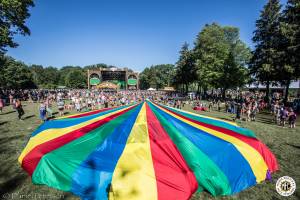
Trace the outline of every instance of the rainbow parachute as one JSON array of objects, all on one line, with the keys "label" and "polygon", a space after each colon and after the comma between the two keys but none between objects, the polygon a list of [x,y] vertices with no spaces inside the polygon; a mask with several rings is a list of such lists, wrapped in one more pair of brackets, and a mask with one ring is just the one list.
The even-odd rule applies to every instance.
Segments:
[{"label": "rainbow parachute", "polygon": [[206,190],[214,196],[234,194],[265,180],[270,174],[278,169],[276,158],[263,143],[259,141],[251,131],[240,127],[232,123],[179,110],[147,101],[143,103],[89,112],[49,121],[41,125],[32,135],[27,145],[20,156],[19,161],[24,169],[32,176],[33,184],[44,184],[57,189],[74,193],[84,199],[120,199],[128,200],[159,199],[174,200],[189,199],[194,192]]}]

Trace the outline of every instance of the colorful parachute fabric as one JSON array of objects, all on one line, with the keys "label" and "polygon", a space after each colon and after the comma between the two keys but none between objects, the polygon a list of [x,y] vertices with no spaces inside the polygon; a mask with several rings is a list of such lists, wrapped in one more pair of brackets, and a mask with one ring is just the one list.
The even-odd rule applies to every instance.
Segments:
[{"label": "colorful parachute fabric", "polygon": [[32,176],[33,184],[44,184],[65,191],[69,191],[79,196],[83,199],[117,199],[126,200],[159,199],[168,200],[189,199],[194,192],[206,190],[214,196],[234,194],[265,180],[270,174],[278,169],[276,158],[264,144],[257,139],[252,131],[240,127],[232,123],[179,110],[147,101],[142,103],[80,114],[49,121],[41,125],[32,135],[27,145],[20,156],[19,161],[24,169]]}]

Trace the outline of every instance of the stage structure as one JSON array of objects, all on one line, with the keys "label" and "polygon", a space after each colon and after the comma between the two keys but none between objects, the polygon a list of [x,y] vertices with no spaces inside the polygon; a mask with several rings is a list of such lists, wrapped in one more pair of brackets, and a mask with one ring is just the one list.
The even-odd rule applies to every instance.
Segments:
[{"label": "stage structure", "polygon": [[121,68],[101,68],[97,69],[94,69],[88,70],[88,89],[92,88],[96,88],[97,86],[98,85],[104,82],[110,82],[117,85],[118,89],[125,90],[135,90],[139,89],[139,84],[138,86],[139,78],[139,74],[127,68],[119,69]]}]

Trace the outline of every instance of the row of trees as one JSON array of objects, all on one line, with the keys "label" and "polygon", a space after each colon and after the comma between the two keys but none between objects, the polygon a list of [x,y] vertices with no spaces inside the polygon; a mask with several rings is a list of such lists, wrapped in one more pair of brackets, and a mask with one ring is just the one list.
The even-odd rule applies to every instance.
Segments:
[{"label": "row of trees", "polygon": [[187,93],[189,84],[196,83],[198,87],[198,93],[202,88],[205,92],[208,88],[220,88],[224,94],[227,89],[239,87],[243,85],[247,82],[248,78],[247,64],[251,55],[250,49],[239,39],[239,28],[228,26],[223,27],[215,23],[206,25],[197,36],[194,44],[194,48],[189,49],[187,43],[184,44],[180,52],[180,56],[176,66],[176,70],[174,82],[178,86],[183,88]]},{"label": "row of trees", "polygon": [[105,64],[101,64],[91,65],[83,67],[75,66],[65,66],[59,69],[51,66],[47,67],[43,67],[42,65],[32,65],[28,66],[24,63],[7,56],[0,56],[0,87],[3,88],[14,89],[37,88],[56,88],[59,86],[65,86],[71,88],[87,88],[87,69],[114,67]]},{"label": "row of trees", "polygon": [[[210,88],[217,88],[221,89],[224,97],[227,89],[241,87],[247,83],[258,82],[266,85],[267,97],[269,99],[269,88],[271,84],[275,85],[279,84],[286,87],[285,96],[285,102],[288,96],[289,86],[292,80],[296,80],[300,78],[300,0],[288,0],[283,10],[278,0],[269,0],[261,12],[260,17],[256,22],[256,29],[254,32],[253,41],[256,48],[252,51],[240,40],[238,28],[229,26],[221,26],[215,23],[205,25],[196,38],[193,48],[189,49],[188,44],[184,44],[180,52],[180,56],[174,69],[169,74],[174,74],[172,84],[183,91],[188,93],[188,89],[191,84],[198,86],[198,92],[206,90]],[[161,76],[167,76],[167,74],[158,75],[160,69],[155,66],[150,68],[146,68],[142,74],[144,87],[153,86],[159,87],[167,84]]]},{"label": "row of trees", "polygon": [[174,65],[170,64],[162,64],[160,65],[156,65],[149,67],[145,68],[139,77],[140,82],[139,85],[141,89],[155,88],[156,89],[164,88],[165,86],[169,86],[173,84],[173,79],[175,75],[175,69]]},{"label": "row of trees", "polygon": [[[170,64],[152,66],[144,70],[140,75],[140,88],[145,89],[150,87],[157,88],[173,85],[184,92],[188,92],[190,84],[196,85],[198,92],[207,90],[210,88],[217,88],[221,89],[224,96],[227,89],[240,87],[248,83],[256,81],[267,85],[267,98],[270,84],[280,84],[286,86],[286,95],[285,100],[287,99],[289,86],[292,80],[300,79],[300,0],[289,0],[283,9],[278,0],[269,0],[261,12],[260,17],[256,22],[256,29],[254,32],[253,41],[256,47],[252,52],[239,37],[239,28],[228,26],[221,26],[215,23],[205,25],[196,38],[193,47],[189,49],[189,45],[185,43],[180,51],[180,56],[175,66]],[[86,78],[86,70],[95,67],[110,67],[102,64],[87,66],[82,68],[77,66],[66,66],[60,69],[52,67],[45,67],[38,65],[27,66],[24,64],[4,55],[7,47],[16,47],[17,43],[14,42],[13,37],[16,34],[29,35],[31,31],[25,26],[25,21],[30,15],[28,9],[34,5],[32,0],[1,0],[0,5],[1,12],[0,45],[0,87],[13,88],[23,88],[42,87],[53,88],[59,85],[62,85],[74,88],[81,88],[85,87]]]},{"label": "row of trees", "polygon": [[274,84],[278,83],[286,86],[285,99],[287,99],[289,86],[292,80],[297,80],[300,76],[300,0],[288,0],[284,9],[282,10],[279,0],[270,0],[265,6],[260,15],[260,19],[256,20],[256,29],[254,33],[253,41],[255,44],[255,49],[253,52],[253,56],[251,60],[249,68],[252,75],[260,82],[266,84],[267,90],[267,97],[270,97],[268,95],[270,84]]},{"label": "row of trees", "polygon": [[18,89],[25,88],[55,88],[58,86],[66,86],[72,88],[86,88],[87,74],[87,69],[113,67],[115,66],[109,66],[105,64],[99,64],[86,66],[82,68],[78,66],[66,66],[59,69],[55,67],[44,67],[40,65],[34,65],[28,66],[22,62],[16,60],[10,57],[5,55],[7,48],[16,48],[18,45],[14,39],[15,34],[19,34],[25,36],[30,34],[30,30],[25,24],[26,19],[30,17],[30,8],[35,6],[33,0],[0,0],[0,73],[0,88]]},{"label": "row of trees", "polygon": [[228,88],[235,88],[244,85],[248,80],[248,74],[247,63],[249,62],[251,55],[251,51],[239,38],[239,28],[227,26],[222,27],[216,23],[211,24],[207,24],[197,36],[194,44],[194,48],[190,49],[187,43],[184,44],[180,52],[180,56],[175,66],[171,65],[158,65],[147,68],[140,74],[140,85],[143,90],[150,87],[159,88],[170,85],[173,85],[184,92],[188,92],[190,84],[196,84],[199,92],[201,90],[206,90],[209,88],[221,88],[224,94]]}]

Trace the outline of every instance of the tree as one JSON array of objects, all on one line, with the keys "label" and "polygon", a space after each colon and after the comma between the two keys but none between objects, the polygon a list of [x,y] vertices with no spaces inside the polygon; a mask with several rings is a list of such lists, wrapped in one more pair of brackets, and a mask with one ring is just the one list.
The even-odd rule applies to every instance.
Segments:
[{"label": "tree", "polygon": [[59,85],[60,75],[59,70],[57,68],[50,66],[45,68],[44,69],[41,75],[42,78],[41,87],[46,88],[55,88]]},{"label": "tree", "polygon": [[276,81],[278,79],[276,76],[276,68],[278,64],[278,58],[279,56],[278,49],[280,38],[280,26],[279,28],[281,14],[280,13],[281,5],[279,4],[279,0],[269,0],[261,12],[260,17],[256,22],[256,30],[254,31],[254,35],[252,39],[255,44],[255,49],[251,60],[250,69],[250,73],[256,77],[258,81],[266,85],[266,95],[268,101],[269,99],[269,88],[272,81]]},{"label": "tree", "polygon": [[89,65],[88,65],[83,68],[87,70],[88,69],[95,69],[104,68],[108,68],[108,65],[107,65],[103,63],[97,63],[99,64]]},{"label": "tree", "polygon": [[0,87],[5,87],[6,85],[5,79],[5,75],[4,66],[7,65],[8,62],[10,61],[14,61],[14,59],[8,56],[4,56],[6,55],[0,53]]},{"label": "tree", "polygon": [[215,84],[220,81],[219,79],[220,73],[218,69],[222,67],[226,58],[228,54],[228,48],[225,42],[224,29],[223,31],[222,27],[215,23],[210,24],[206,24],[197,36],[196,38],[194,50],[195,54],[196,62],[197,75],[198,87],[202,87],[206,90],[207,86],[211,86],[215,88],[219,87]]},{"label": "tree", "polygon": [[234,88],[244,85],[247,80],[246,76],[247,74],[247,64],[251,55],[250,49],[239,39],[239,28],[228,26],[223,27],[215,23],[209,25],[207,24],[197,36],[195,43],[194,51],[196,62],[196,69],[198,88],[203,87],[205,91],[209,86],[215,88],[221,88],[224,97],[227,89]]},{"label": "tree", "polygon": [[241,86],[245,84],[247,82],[247,78],[248,72],[247,68],[239,64],[235,59],[234,53],[232,52],[230,52],[227,58],[224,63],[224,65],[222,69],[223,71],[220,76],[218,84],[221,89],[222,87],[222,94],[223,98],[225,98],[226,90],[230,88],[236,89],[236,88]]},{"label": "tree", "polygon": [[29,8],[34,6],[33,0],[0,0],[0,54],[4,54],[5,52],[7,47],[9,47],[13,48],[18,46],[18,44],[17,43],[13,41],[13,36],[16,34],[27,35],[31,34],[29,29],[25,24],[25,20],[30,16],[29,12]]},{"label": "tree", "polygon": [[174,65],[170,64],[160,64],[162,65],[157,65],[145,68],[139,77],[140,84],[140,88],[143,89],[147,89],[151,87],[158,89],[162,88],[166,86],[170,86],[172,82],[175,70],[174,69]]},{"label": "tree", "polygon": [[[83,69],[79,66],[65,66],[61,68],[60,67],[59,74],[59,85],[66,86],[66,76],[72,71],[77,71],[75,70],[83,71]],[[86,76],[86,81],[87,79],[87,75]],[[87,74],[87,73],[86,71],[85,74]]]},{"label": "tree", "polygon": [[21,89],[36,88],[31,71],[29,69],[24,63],[15,61],[14,59],[8,57],[3,67],[3,72],[2,76],[3,78],[2,87],[12,89]]},{"label": "tree", "polygon": [[279,82],[286,87],[284,102],[287,102],[289,87],[292,80],[297,80],[300,76],[300,0],[288,0],[285,8],[283,11],[283,15],[280,21],[280,44],[278,49],[280,57],[277,61],[278,63],[276,70],[278,74]]},{"label": "tree", "polygon": [[44,69],[42,65],[34,65],[34,64],[29,67],[29,68],[33,76],[33,79],[36,85],[40,85],[45,84],[46,80],[47,82],[47,77],[44,76]]},{"label": "tree", "polygon": [[190,50],[189,50],[187,42],[186,44],[185,42],[181,49],[180,54],[179,60],[177,61],[175,71],[175,76],[174,80],[175,84],[179,85],[182,84],[185,88],[185,93],[187,93],[189,84],[193,82],[196,78],[196,72],[194,55],[192,51]]},{"label": "tree", "polygon": [[221,69],[221,75],[219,79],[219,83],[221,83],[219,87],[223,89],[223,97],[225,97],[225,93],[227,89],[231,88],[235,89],[244,85],[249,81],[248,74],[248,64],[250,60],[251,56],[251,52],[249,47],[247,47],[245,43],[240,40],[239,35],[239,29],[235,27],[226,26],[222,28],[224,29],[225,41],[227,43],[228,51],[229,52],[226,59],[225,59],[223,67]]},{"label": "tree", "polygon": [[86,86],[86,78],[83,73],[82,70],[73,70],[71,71],[67,74],[67,75],[65,79],[66,86],[72,88],[85,88]]},{"label": "tree", "polygon": [[143,70],[144,71],[140,73],[139,78],[139,85],[140,89],[144,89],[143,90],[150,88],[149,77],[148,78],[149,74],[149,68],[147,67]]}]

